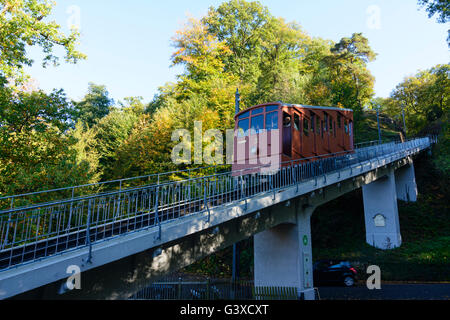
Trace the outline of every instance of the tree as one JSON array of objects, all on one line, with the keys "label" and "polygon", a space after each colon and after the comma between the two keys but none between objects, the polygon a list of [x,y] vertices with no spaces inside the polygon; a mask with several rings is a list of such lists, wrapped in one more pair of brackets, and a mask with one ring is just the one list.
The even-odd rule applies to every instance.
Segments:
[{"label": "tree", "polygon": [[34,91],[30,93],[20,91],[16,91],[8,87],[0,88],[0,130],[5,134],[26,134],[31,131],[44,132],[47,128],[49,124],[63,132],[68,129],[73,117],[74,111],[73,105],[68,102],[64,92],[61,90],[54,90],[51,94],[47,94],[42,91]]},{"label": "tree", "polygon": [[67,62],[74,63],[81,59],[85,59],[87,57],[76,49],[79,34],[76,30],[72,30],[70,34],[66,36],[60,30],[60,26],[54,22],[49,22],[45,19],[50,16],[52,10],[55,4],[47,0],[19,0],[15,1],[7,0],[0,0],[0,77],[8,78],[16,80],[20,82],[23,78],[23,66],[32,66],[33,60],[26,56],[28,47],[33,46],[38,46],[42,48],[44,54],[43,63],[44,67],[51,63],[58,64],[59,59],[54,53],[54,49],[57,45],[65,50],[65,59]]},{"label": "tree", "polygon": [[99,181],[102,173],[103,173],[102,168],[100,165],[100,160],[101,156],[98,150],[99,142],[97,138],[96,131],[94,128],[85,128],[81,122],[78,122],[75,126],[75,128],[70,130],[66,135],[74,140],[73,144],[69,144],[69,148],[75,155],[75,164],[78,170],[84,170],[80,177],[85,177],[84,179],[80,179],[82,183],[94,183]]},{"label": "tree", "polygon": [[[193,93],[192,97],[179,103],[173,99],[168,99],[166,104],[160,108],[151,116],[147,114],[140,116],[127,139],[117,150],[117,160],[114,164],[114,177],[120,177],[133,176],[168,171],[173,171],[179,169],[176,164],[172,162],[171,155],[172,148],[179,143],[172,140],[172,134],[177,129],[184,129],[189,131],[192,139],[194,138],[194,121],[201,121],[203,134],[207,129],[217,129],[220,122],[219,113],[208,106],[208,100],[202,95]],[[194,145],[192,142],[191,147],[192,147],[191,154],[194,155]],[[187,166],[190,167],[195,166],[192,164]]]},{"label": "tree", "polygon": [[172,56],[172,61],[173,65],[185,65],[186,69],[185,76],[194,81],[199,81],[206,80],[219,74],[224,71],[224,66],[223,59],[231,52],[224,42],[216,39],[216,37],[208,32],[207,28],[201,21],[191,18],[183,29],[177,31],[176,36],[172,38],[173,46],[177,49]]},{"label": "tree", "polygon": [[[428,13],[429,18],[432,18],[435,14],[439,15],[437,19],[438,23],[446,23],[450,21],[450,2],[447,0],[418,0],[418,4],[422,7],[426,7],[426,10]],[[449,47],[450,45],[450,28],[448,31],[448,36],[447,40]]]},{"label": "tree", "polygon": [[420,6],[425,7],[429,15],[429,18],[433,17],[436,14],[438,14],[438,22],[441,23],[445,23],[449,21],[450,21],[450,3],[446,0],[419,0],[418,2]]},{"label": "tree", "polygon": [[331,56],[331,49],[334,44],[332,41],[319,38],[314,38],[308,42],[303,59],[299,68],[299,74],[303,77],[304,81],[301,85],[301,89],[304,93],[304,104],[329,106],[333,105],[332,98],[332,91],[331,84],[332,78],[329,67],[326,63],[326,57]]},{"label": "tree", "polygon": [[0,194],[14,194],[55,188],[96,181],[96,167],[95,162],[82,145],[86,137],[80,140],[70,129],[75,123],[75,110],[73,104],[68,102],[62,90],[54,90],[50,95],[33,87],[24,72],[24,66],[30,66],[35,62],[26,55],[31,46],[40,47],[43,53],[43,67],[52,64],[57,65],[60,59],[54,52],[61,49],[65,51],[65,62],[74,63],[87,57],[76,49],[79,34],[73,29],[68,36],[62,33],[58,24],[46,21],[55,4],[46,0],[0,0]]},{"label": "tree", "polygon": [[234,94],[235,90],[239,85],[239,78],[226,69],[225,65],[227,57],[232,53],[224,41],[218,40],[216,36],[210,33],[204,22],[194,19],[190,19],[188,24],[181,30],[177,31],[176,36],[172,39],[176,50],[172,56],[172,61],[174,65],[185,65],[185,72],[179,78],[178,84],[170,85],[160,88],[161,94],[150,104],[153,110],[162,106],[169,106],[175,103],[182,103],[189,100],[196,99],[201,96],[206,101],[209,109],[218,112],[221,120],[217,124],[217,128],[226,128],[232,122],[234,111]]},{"label": "tree", "polygon": [[129,110],[114,110],[103,118],[101,118],[93,128],[95,132],[96,150],[99,154],[100,157],[99,162],[99,167],[102,172],[102,180],[108,180],[113,178],[113,174],[115,163],[117,159],[117,152],[125,141],[128,139],[134,126],[138,120],[139,115],[128,109]]},{"label": "tree", "polygon": [[[70,119],[73,109],[62,91],[56,91],[48,95],[41,91],[31,92],[15,91],[8,87],[2,87],[0,91],[0,193],[9,195],[93,182],[97,180],[95,159],[89,153],[87,148],[79,144],[88,141],[84,138],[80,143],[80,135],[72,134],[70,127]],[[92,145],[92,138],[88,144]],[[43,198],[39,200],[50,200]]]},{"label": "tree", "polygon": [[136,115],[139,115],[144,113],[146,108],[145,104],[143,102],[143,98],[142,96],[138,96],[136,97],[127,97],[123,98],[124,102],[120,101],[119,100],[119,104],[123,111],[132,113]]},{"label": "tree", "polygon": [[395,88],[391,94],[392,106],[389,111],[392,116],[401,114],[401,107],[405,107],[405,111],[408,133],[416,134],[426,127],[428,123],[435,121],[441,118],[449,112],[450,82],[447,77],[450,71],[450,65],[446,65],[438,65],[428,70],[420,71],[415,75],[406,78]]},{"label": "tree", "polygon": [[104,85],[97,85],[91,82],[89,83],[88,92],[80,102],[74,102],[76,109],[77,114],[76,119],[91,127],[100,119],[107,115],[114,103],[113,99],[109,98],[109,93]]},{"label": "tree", "polygon": [[262,52],[260,60],[260,66],[261,74],[258,80],[256,91],[255,100],[251,102],[255,104],[264,102],[281,100],[294,103],[299,96],[295,93],[302,90],[299,87],[300,76],[299,69],[306,50],[307,44],[310,40],[309,36],[304,33],[299,25],[295,23],[286,23],[282,18],[271,20],[273,25],[265,34],[261,48]]},{"label": "tree", "polygon": [[260,74],[259,64],[262,51],[261,47],[263,43],[264,36],[271,27],[271,23],[274,19],[270,14],[267,8],[262,6],[259,2],[247,2],[243,0],[232,0],[222,4],[217,9],[210,8],[207,16],[202,20],[207,27],[209,33],[216,36],[218,41],[224,42],[231,52],[231,54],[224,57],[224,70],[238,76],[242,82],[255,84]]},{"label": "tree", "polygon": [[324,58],[324,62],[330,70],[332,77],[330,83],[334,100],[331,102],[335,105],[340,104],[348,108],[354,109],[356,119],[362,111],[364,106],[369,102],[373,95],[374,78],[367,68],[367,63],[373,61],[376,55],[369,46],[368,39],[364,37],[361,33],[354,33],[351,38],[344,37],[331,48],[331,55]]}]

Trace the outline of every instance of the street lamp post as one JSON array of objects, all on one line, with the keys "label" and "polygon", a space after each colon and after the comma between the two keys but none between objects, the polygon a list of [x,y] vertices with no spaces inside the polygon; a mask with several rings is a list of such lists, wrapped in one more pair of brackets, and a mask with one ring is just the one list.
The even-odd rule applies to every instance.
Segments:
[{"label": "street lamp post", "polygon": [[238,89],[237,88],[235,95],[235,114],[239,113],[240,111],[240,94]]},{"label": "street lamp post", "polygon": [[381,139],[382,141],[381,134],[380,124],[379,113],[379,106],[377,106],[376,109],[377,120],[378,128],[378,139],[380,145],[381,143]]},{"label": "street lamp post", "polygon": [[405,115],[404,109],[404,105],[403,102],[401,105],[402,111],[403,125],[405,137],[406,140],[406,130],[407,130],[406,126]]},{"label": "street lamp post", "polygon": [[[240,255],[240,247],[239,242],[237,242],[233,244],[233,249],[232,270],[232,279],[234,283],[239,277],[239,273]],[[235,114],[239,113],[240,111],[240,94],[238,89],[237,88],[235,95]]]}]

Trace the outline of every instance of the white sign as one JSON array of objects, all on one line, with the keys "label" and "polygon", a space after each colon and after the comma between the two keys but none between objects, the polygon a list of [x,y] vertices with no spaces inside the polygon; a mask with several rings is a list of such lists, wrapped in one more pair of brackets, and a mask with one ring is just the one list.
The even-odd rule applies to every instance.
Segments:
[{"label": "white sign", "polygon": [[374,223],[376,227],[385,227],[385,217],[383,215],[379,214],[377,214],[374,218]]}]

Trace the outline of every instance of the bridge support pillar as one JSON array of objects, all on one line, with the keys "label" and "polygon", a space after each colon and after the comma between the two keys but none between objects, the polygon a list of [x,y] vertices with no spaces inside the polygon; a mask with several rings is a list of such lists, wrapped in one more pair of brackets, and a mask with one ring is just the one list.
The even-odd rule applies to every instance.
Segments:
[{"label": "bridge support pillar", "polygon": [[[292,208],[291,210],[295,210],[296,223],[288,224],[282,224],[254,235],[254,282],[255,286],[269,286],[292,287],[298,288],[299,295],[303,295],[304,299],[309,300],[315,300],[313,281],[312,250],[311,243],[311,235],[310,218],[314,210],[311,206],[304,210]],[[286,210],[291,209],[282,207],[278,210]]]},{"label": "bridge support pillar", "polygon": [[395,175],[397,198],[407,202],[416,202],[418,193],[415,177],[414,167],[412,160],[413,159],[409,159],[409,164],[400,168],[395,171]]},{"label": "bridge support pillar", "polygon": [[400,229],[397,202],[397,196],[394,170],[392,168],[386,176],[362,187],[363,194],[366,234],[366,242],[375,247],[382,249],[392,249],[400,246],[402,241],[400,233]]}]

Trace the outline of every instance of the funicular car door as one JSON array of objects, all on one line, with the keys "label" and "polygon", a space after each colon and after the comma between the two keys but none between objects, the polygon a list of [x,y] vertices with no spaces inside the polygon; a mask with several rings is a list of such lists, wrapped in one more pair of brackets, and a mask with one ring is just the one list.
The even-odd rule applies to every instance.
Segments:
[{"label": "funicular car door", "polygon": [[329,122],[330,116],[328,113],[324,113],[324,119],[323,123],[324,127],[324,147],[327,153],[331,153],[330,144],[330,129]]},{"label": "funicular car door", "polygon": [[310,111],[311,126],[311,130],[312,148],[311,148],[313,155],[317,155],[317,144],[316,125],[316,118],[317,116],[313,113],[315,112]]},{"label": "funicular car door", "polygon": [[309,113],[303,110],[301,117],[302,121],[301,122],[301,157],[304,158],[310,157],[312,156],[314,139],[311,130],[311,121],[309,115]]},{"label": "funicular car door", "polygon": [[337,124],[338,128],[337,133],[337,139],[338,145],[341,149],[345,150],[345,136],[344,127],[345,115],[338,111],[337,116]]},{"label": "funicular car door", "polygon": [[311,112],[311,121],[313,126],[314,144],[314,155],[318,155],[323,153],[323,140],[322,136],[323,132],[323,127],[322,112],[317,110],[312,109]]},{"label": "funicular car door", "polygon": [[350,144],[349,149],[352,150],[354,149],[353,132],[353,123],[351,120],[349,123],[349,130],[350,140]]},{"label": "funicular car door", "polygon": [[282,141],[283,147],[282,145],[283,155],[292,158],[292,115],[289,113],[287,108],[286,111],[282,111],[282,126],[283,124],[282,133]]},{"label": "funicular car door", "polygon": [[302,150],[301,149],[302,145],[301,136],[301,120],[300,113],[294,109],[293,114],[292,140],[293,152],[292,157],[293,159],[297,159],[301,157]]}]

